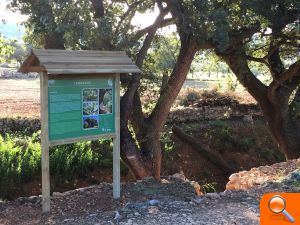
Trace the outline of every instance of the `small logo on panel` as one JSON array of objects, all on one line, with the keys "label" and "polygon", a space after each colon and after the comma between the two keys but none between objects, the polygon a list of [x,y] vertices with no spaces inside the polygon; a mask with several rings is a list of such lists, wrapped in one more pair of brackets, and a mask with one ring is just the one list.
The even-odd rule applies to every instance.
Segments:
[{"label": "small logo on panel", "polygon": [[112,79],[108,79],[108,85],[111,86],[113,85],[113,80]]}]

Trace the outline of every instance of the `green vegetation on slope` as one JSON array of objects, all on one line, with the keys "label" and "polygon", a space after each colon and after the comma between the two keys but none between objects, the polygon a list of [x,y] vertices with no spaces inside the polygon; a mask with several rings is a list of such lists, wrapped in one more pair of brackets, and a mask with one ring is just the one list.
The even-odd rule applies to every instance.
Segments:
[{"label": "green vegetation on slope", "polygon": [[[4,138],[0,136],[0,198],[9,199],[13,197],[17,193],[21,191],[19,185],[22,183],[32,181],[36,177],[40,176],[41,150],[38,135],[35,134],[31,137],[13,137],[8,135]],[[50,149],[50,167],[51,174],[65,181],[71,181],[77,178],[83,178],[91,171],[97,168],[104,168],[111,167],[112,163],[112,148],[110,140],[103,140],[105,141],[93,142],[83,142],[55,147]]]}]

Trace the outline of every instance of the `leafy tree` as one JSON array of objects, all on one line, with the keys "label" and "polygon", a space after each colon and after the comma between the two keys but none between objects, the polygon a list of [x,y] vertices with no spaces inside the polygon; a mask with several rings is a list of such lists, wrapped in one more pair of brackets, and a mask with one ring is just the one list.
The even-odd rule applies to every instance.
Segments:
[{"label": "leafy tree", "polygon": [[0,62],[6,62],[9,57],[14,53],[14,48],[11,44],[10,46],[9,40],[5,39],[0,33]]},{"label": "leafy tree", "polygon": [[[12,0],[11,7],[29,15],[29,19],[26,24],[28,32],[27,40],[39,46],[49,48],[125,50],[146,73],[151,66],[151,59],[157,59],[165,56],[156,56],[151,50],[162,54],[162,45],[155,50],[155,45],[167,38],[157,34],[159,28],[172,24],[176,25],[179,45],[177,49],[172,50],[176,56],[171,70],[169,58],[163,60],[163,64],[152,65],[153,69],[159,71],[162,75],[168,73],[167,82],[161,89],[156,103],[151,112],[145,115],[142,109],[140,94],[140,81],[146,75],[135,74],[129,79],[123,79],[122,84],[127,88],[121,100],[121,154],[123,159],[137,178],[151,175],[159,179],[161,164],[161,148],[159,138],[169,111],[182,86],[191,67],[192,62],[197,52],[211,49],[228,65],[239,81],[259,103],[268,120],[272,133],[288,159],[299,156],[300,142],[299,122],[292,117],[288,105],[291,94],[298,86],[300,81],[299,76],[299,36],[297,32],[299,20],[299,2],[295,0],[257,0],[253,1],[245,0],[175,0],[153,1],[148,0],[128,1],[118,0],[114,1],[98,0],[83,1],[63,0]],[[132,24],[132,18],[138,13],[142,13],[153,10],[156,6],[159,10],[159,14],[152,25],[143,29],[136,27]],[[271,83],[267,86],[260,81],[250,69],[250,65],[252,61],[265,64],[272,78]]]},{"label": "leafy tree", "polygon": [[[240,82],[258,102],[269,123],[270,130],[282,151],[288,159],[299,157],[300,150],[300,123],[299,119],[292,115],[295,114],[290,110],[289,103],[294,102],[293,96],[299,96],[298,94],[294,95],[300,84],[299,27],[300,3],[296,0],[285,0],[281,1],[273,0],[260,0],[250,1],[244,0],[230,1],[226,0],[204,1],[165,1],[177,7],[173,7],[173,14],[176,14],[178,18],[187,17],[188,19],[186,23],[181,29],[188,29],[195,37],[200,48],[208,48],[213,49],[218,56],[227,64]],[[266,84],[259,80],[251,69],[251,62],[259,63],[266,69],[265,75],[270,77],[270,83]]]},{"label": "leafy tree", "polygon": [[[125,50],[132,56],[138,66],[143,69],[148,51],[154,45],[159,43],[158,39],[163,39],[162,35],[157,35],[157,29],[174,23],[173,18],[166,18],[171,9],[159,1],[142,0],[138,1],[110,1],[92,0],[88,1],[58,0],[51,1],[43,0],[12,0],[11,9],[18,10],[30,16],[26,23],[27,31],[26,40],[36,47],[42,46],[49,48]],[[161,159],[160,133],[166,120],[168,112],[183,84],[197,49],[196,42],[189,37],[189,33],[182,30],[180,36],[179,47],[174,51],[178,52],[173,62],[169,62],[165,59],[166,65],[155,65],[156,69],[164,71],[169,76],[168,81],[161,90],[159,98],[150,115],[144,115],[140,98],[140,87],[141,74],[133,74],[132,78],[122,80],[122,84],[128,88],[121,100],[121,154],[123,159],[137,178],[148,176],[160,177]],[[152,25],[143,29],[133,26],[132,19],[138,13],[142,13],[153,10],[155,7],[159,8],[159,14]],[[133,130],[129,129],[129,120]],[[173,68],[168,67],[172,64]]]},{"label": "leafy tree", "polygon": [[13,53],[9,56],[8,60],[12,61],[16,61],[19,65],[20,66],[24,60],[26,56],[28,51],[26,46],[17,42],[16,40],[12,40],[14,41],[10,41],[10,45],[14,48]]}]

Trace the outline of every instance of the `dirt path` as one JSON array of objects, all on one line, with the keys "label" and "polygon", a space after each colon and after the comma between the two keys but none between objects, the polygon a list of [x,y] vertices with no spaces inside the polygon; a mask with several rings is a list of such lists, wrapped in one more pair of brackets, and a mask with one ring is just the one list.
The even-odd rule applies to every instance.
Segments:
[{"label": "dirt path", "polygon": [[50,214],[46,215],[41,214],[40,197],[20,198],[16,201],[5,203],[0,203],[0,224],[6,225],[45,224],[93,225],[108,224],[137,225],[177,224],[218,225],[259,225],[259,200],[264,193],[273,192],[300,192],[299,185],[295,185],[300,182],[300,170],[295,170],[289,174],[278,177],[279,181],[267,183],[253,187],[247,190],[232,190],[219,193],[213,193],[200,197],[194,195],[194,190],[189,182],[170,181],[166,180],[162,183],[151,180],[141,182],[122,184],[122,199],[117,201],[112,199],[112,188],[110,184],[104,183],[98,185],[63,193],[54,193],[52,200],[52,210]]},{"label": "dirt path", "polygon": [[[40,198],[36,197],[20,199],[6,204],[0,205],[0,224],[6,225],[31,224],[68,224],[77,225],[90,224],[94,225],[99,224],[154,224],[224,224],[258,224],[258,202],[255,197],[241,193],[238,195],[231,195],[230,193],[214,194],[210,194],[203,198],[194,196],[192,188],[186,183],[169,183],[163,185],[152,181],[147,182],[123,185],[123,197],[121,201],[114,201],[111,197],[111,185],[107,184],[102,184],[95,186],[69,192],[52,197],[52,211],[50,215],[42,215],[40,211]],[[241,198],[248,199],[244,202],[241,202]]]},{"label": "dirt path", "polygon": [[24,117],[39,117],[39,99],[40,95],[39,90],[39,79],[33,78],[29,78],[27,79],[0,79],[0,117],[15,117],[19,116]]}]

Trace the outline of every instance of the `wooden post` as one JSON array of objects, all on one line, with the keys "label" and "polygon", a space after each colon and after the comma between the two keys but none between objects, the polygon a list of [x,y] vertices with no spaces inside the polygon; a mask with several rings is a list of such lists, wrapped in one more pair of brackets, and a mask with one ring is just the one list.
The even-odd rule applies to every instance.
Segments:
[{"label": "wooden post", "polygon": [[116,74],[115,79],[115,131],[116,135],[113,139],[113,196],[116,200],[116,198],[120,198],[120,74]]},{"label": "wooden post", "polygon": [[48,123],[48,74],[45,72],[41,73],[40,74],[40,96],[41,118],[41,144],[42,158],[41,162],[42,172],[42,205],[43,213],[51,212],[50,211],[50,181],[49,158],[49,146]]}]

